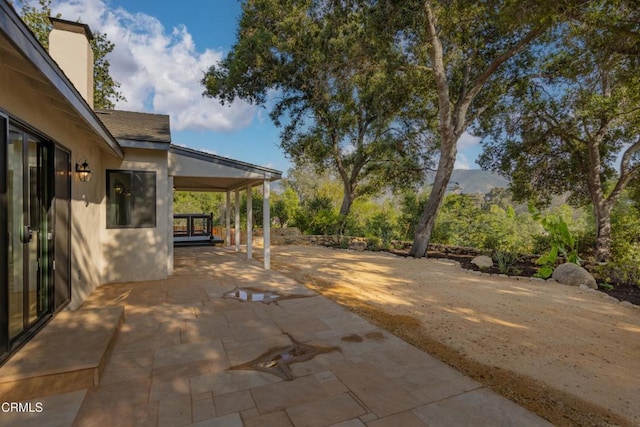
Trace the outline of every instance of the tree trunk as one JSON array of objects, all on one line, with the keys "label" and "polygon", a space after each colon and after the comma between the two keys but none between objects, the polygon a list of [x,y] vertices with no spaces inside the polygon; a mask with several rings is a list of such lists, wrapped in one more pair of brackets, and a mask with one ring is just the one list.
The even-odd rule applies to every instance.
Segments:
[{"label": "tree trunk", "polygon": [[612,226],[611,228],[611,208],[608,203],[603,203],[599,204],[594,204],[594,208],[596,221],[596,249],[595,256],[596,262],[606,262],[610,260],[611,256]]},{"label": "tree trunk", "polygon": [[352,205],[354,198],[353,194],[353,190],[350,185],[346,184],[344,186],[344,194],[342,204],[340,210],[340,215],[346,216],[350,213],[350,209]]},{"label": "tree trunk", "polygon": [[470,101],[466,101],[456,104],[455,121],[452,116],[449,89],[443,56],[444,52],[436,26],[436,19],[429,2],[425,2],[424,6],[427,17],[426,28],[430,45],[427,49],[433,65],[433,72],[436,84],[438,103],[438,124],[441,141],[440,157],[433,187],[425,208],[420,217],[416,230],[413,244],[409,255],[417,258],[426,256],[431,234],[452,173],[457,152],[457,140],[460,133],[456,135],[456,119],[461,126],[464,122],[464,116]]},{"label": "tree trunk", "polygon": [[457,140],[443,142],[443,151],[442,151],[433,187],[425,208],[420,217],[416,230],[413,244],[409,254],[417,259],[426,255],[432,232],[437,218],[437,214],[444,198],[454,167],[457,153]]},{"label": "tree trunk", "polygon": [[347,218],[350,212],[350,209],[355,199],[355,192],[353,186],[350,182],[343,182],[344,194],[342,204],[340,210],[340,218],[341,216],[339,227],[338,234],[343,236],[346,226]]},{"label": "tree trunk", "polygon": [[[438,126],[442,145],[438,168],[432,190],[424,210],[417,226],[416,233],[410,255],[416,257],[422,257],[426,255],[431,234],[455,164],[458,140],[467,126],[466,119],[467,111],[473,100],[480,92],[487,81],[503,63],[515,55],[531,42],[544,29],[540,27],[534,28],[524,35],[521,40],[500,54],[477,76],[473,82],[468,82],[469,74],[465,71],[464,83],[457,94],[457,101],[453,102],[451,98],[447,72],[444,57],[444,51],[437,26],[437,17],[433,10],[431,2],[425,1],[423,5],[427,19],[425,25],[428,43],[427,50],[431,63],[437,91],[438,107]],[[470,87],[466,86],[471,83]]]}]

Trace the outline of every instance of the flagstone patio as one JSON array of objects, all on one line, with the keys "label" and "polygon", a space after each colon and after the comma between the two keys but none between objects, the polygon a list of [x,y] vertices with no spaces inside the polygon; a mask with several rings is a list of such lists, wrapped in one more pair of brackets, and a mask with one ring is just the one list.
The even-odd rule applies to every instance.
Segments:
[{"label": "flagstone patio", "polygon": [[[100,286],[80,310],[124,307],[124,322],[98,384],[85,389],[29,399],[42,404],[42,413],[0,413],[0,424],[22,426],[317,426],[475,426],[479,425],[528,426],[551,425],[543,419],[494,393],[445,364],[279,273],[263,270],[259,264],[227,249],[200,247],[175,249],[175,276],[163,281],[128,283]],[[229,298],[235,289],[248,287],[276,293],[284,298],[268,303],[245,297]],[[269,371],[279,363],[287,365],[293,377],[290,381]],[[324,349],[316,355],[306,352],[313,347]],[[297,343],[301,345],[292,353],[286,352]],[[260,356],[277,359],[259,360]],[[66,357],[74,358],[71,350]]]}]

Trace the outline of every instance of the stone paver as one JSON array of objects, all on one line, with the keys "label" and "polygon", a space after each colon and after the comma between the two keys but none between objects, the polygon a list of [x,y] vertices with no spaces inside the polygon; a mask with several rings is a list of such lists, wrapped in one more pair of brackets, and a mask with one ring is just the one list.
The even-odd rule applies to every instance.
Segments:
[{"label": "stone paver", "polygon": [[256,388],[251,391],[253,397],[256,403],[256,406],[261,413],[266,413],[276,410],[283,409],[326,397],[327,393],[323,389],[318,381],[314,377],[308,376],[287,382],[281,381],[280,382]]},{"label": "stone paver", "polygon": [[383,417],[395,413],[407,410],[416,407],[421,403],[417,397],[413,395],[410,391],[386,376],[384,372],[374,367],[366,362],[359,363],[347,364],[340,366],[333,370],[336,376],[374,413],[379,417]]},{"label": "stone paver", "polygon": [[[12,426],[35,427],[49,427],[66,426],[72,424],[84,399],[87,392],[86,390],[77,391],[30,400],[30,406],[34,412],[28,413],[6,413],[4,412],[0,414],[0,425]],[[36,412],[41,408],[43,412]],[[46,412],[46,417],[41,416]],[[38,403],[42,406],[37,405]]]},{"label": "stone paver", "polygon": [[214,399],[216,410],[219,415],[224,415],[235,412],[240,412],[247,409],[254,408],[255,404],[249,391],[245,390],[239,392],[216,396]]},{"label": "stone paver", "polygon": [[275,427],[289,427],[293,426],[292,422],[284,411],[275,411],[262,415],[251,418],[246,419],[244,422],[245,427],[262,427],[266,426]]},{"label": "stone paver", "polygon": [[353,419],[351,420],[345,421],[331,425],[331,427],[365,427],[365,424],[359,419]]},{"label": "stone paver", "polygon": [[315,399],[312,401],[286,409],[287,414],[296,426],[303,425],[310,427],[320,427],[351,419],[366,412],[347,392],[322,399]]},{"label": "stone paver", "polygon": [[[125,307],[125,323],[99,385],[84,391],[41,398],[46,403],[44,413],[20,418],[0,415],[0,425],[69,425],[90,426],[116,425],[121,426],[324,426],[357,427],[465,425],[548,425],[544,420],[490,391],[453,369],[281,274],[264,271],[256,262],[248,262],[239,254],[219,248],[177,248],[175,275],[166,281],[101,286],[87,301],[86,306],[99,308],[117,303]],[[333,352],[321,354],[310,360],[290,365],[296,379],[285,381],[276,375],[250,370],[228,370],[230,366],[246,363],[274,349],[291,345],[293,339],[310,345],[337,348]],[[226,299],[221,296],[238,286],[256,287],[286,295],[305,296],[267,304]]]},{"label": "stone paver", "polygon": [[158,415],[158,427],[166,427],[184,425],[188,424],[192,422],[192,417],[191,398],[189,394],[185,394],[181,395],[176,395],[168,397],[159,401],[158,406],[159,410]]},{"label": "stone paver", "polygon": [[406,412],[402,412],[398,414],[391,415],[381,419],[375,420],[369,423],[368,422],[368,427],[395,427],[399,426],[406,427],[424,427],[429,426],[419,418],[411,411]]},{"label": "stone paver", "polygon": [[551,425],[530,412],[522,408],[486,389],[479,389],[414,409],[415,414],[429,426],[468,426],[495,425],[520,427],[533,426]]}]

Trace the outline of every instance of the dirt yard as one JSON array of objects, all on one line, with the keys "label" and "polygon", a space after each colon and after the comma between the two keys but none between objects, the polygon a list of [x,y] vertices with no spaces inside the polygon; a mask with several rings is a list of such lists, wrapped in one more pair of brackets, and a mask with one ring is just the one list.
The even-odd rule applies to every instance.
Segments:
[{"label": "dirt yard", "polygon": [[573,287],[535,281],[483,276],[471,273],[450,262],[428,259],[405,258],[386,253],[358,252],[331,249],[318,246],[278,246],[272,248],[272,268],[294,277],[316,291],[334,300],[425,351],[436,356],[492,389],[537,413],[557,425],[640,425],[640,308],[612,303],[599,294]]}]

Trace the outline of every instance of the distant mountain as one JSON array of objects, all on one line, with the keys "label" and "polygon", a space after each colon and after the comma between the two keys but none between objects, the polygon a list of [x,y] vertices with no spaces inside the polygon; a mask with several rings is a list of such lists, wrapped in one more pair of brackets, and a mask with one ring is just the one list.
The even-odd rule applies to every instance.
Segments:
[{"label": "distant mountain", "polygon": [[[496,187],[501,188],[508,188],[508,181],[503,177],[494,173],[487,171],[471,169],[472,170],[455,169],[452,174],[449,185],[448,192],[453,192],[458,186],[463,194],[474,194],[479,193],[484,194],[488,193],[491,189]],[[427,178],[427,183],[432,184],[435,177],[435,172],[431,172]]]}]

